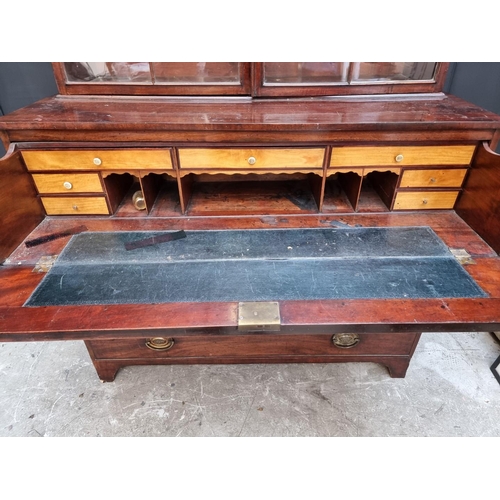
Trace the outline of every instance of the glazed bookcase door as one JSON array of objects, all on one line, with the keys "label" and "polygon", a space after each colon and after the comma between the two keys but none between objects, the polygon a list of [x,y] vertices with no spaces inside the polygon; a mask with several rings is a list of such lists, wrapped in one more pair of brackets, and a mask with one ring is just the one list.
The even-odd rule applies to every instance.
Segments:
[{"label": "glazed bookcase door", "polygon": [[438,92],[442,90],[447,67],[447,63],[425,62],[267,62],[263,63],[254,63],[254,96],[307,96],[365,94],[398,94],[424,92]]},{"label": "glazed bookcase door", "polygon": [[96,94],[127,95],[249,95],[251,91],[250,64],[237,62],[94,62],[67,62],[63,63],[53,63],[54,71],[60,94],[92,95]]}]

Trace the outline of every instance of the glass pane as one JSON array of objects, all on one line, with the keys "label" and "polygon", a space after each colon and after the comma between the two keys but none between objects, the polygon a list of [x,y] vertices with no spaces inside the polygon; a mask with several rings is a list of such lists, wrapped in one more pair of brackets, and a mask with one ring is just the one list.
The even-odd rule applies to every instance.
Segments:
[{"label": "glass pane", "polygon": [[148,62],[68,62],[63,64],[66,72],[67,82],[74,83],[80,83],[84,82],[91,83],[152,83],[150,67]]},{"label": "glass pane", "polygon": [[352,76],[351,81],[354,82],[362,81],[373,82],[379,81],[383,82],[392,81],[408,81],[429,80],[433,79],[436,66],[436,62],[361,62],[359,63],[352,63]]},{"label": "glass pane", "polygon": [[264,85],[325,85],[343,83],[347,82],[348,67],[349,63],[337,62],[274,62],[272,63],[264,63]]},{"label": "glass pane", "polygon": [[181,63],[163,62],[153,62],[152,65],[155,81],[155,83],[174,84],[193,84],[198,85],[221,84],[240,84],[240,79],[239,64],[236,62],[185,62]]}]

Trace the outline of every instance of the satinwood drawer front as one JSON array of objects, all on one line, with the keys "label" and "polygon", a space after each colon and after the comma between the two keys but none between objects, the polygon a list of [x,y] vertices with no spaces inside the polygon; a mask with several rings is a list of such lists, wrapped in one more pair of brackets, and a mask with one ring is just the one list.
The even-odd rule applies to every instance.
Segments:
[{"label": "satinwood drawer front", "polygon": [[469,165],[475,146],[394,146],[372,147],[333,147],[332,152],[330,167],[378,166],[392,166],[397,165],[404,166],[447,165]]},{"label": "satinwood drawer front", "polygon": [[146,149],[142,150],[92,150],[62,151],[36,151],[26,150],[22,152],[23,158],[28,170],[33,171],[66,170],[159,170],[172,169],[170,150],[166,149]]},{"label": "satinwood drawer front", "polygon": [[[337,354],[342,356],[371,355],[409,355],[416,337],[414,333],[381,334],[360,334],[356,336],[357,340],[352,347],[338,347],[333,343],[332,334],[288,335],[284,334],[274,335],[266,333],[255,335],[218,335],[169,337],[168,335],[154,339],[150,337],[127,340],[116,340],[92,341],[92,348],[97,359],[126,359],[155,358],[182,357],[214,357],[243,355],[250,356],[299,355],[333,355]],[[148,342],[154,346],[160,346],[157,350],[146,347]]]},{"label": "satinwood drawer front", "polygon": [[293,149],[276,149],[272,148],[252,149],[179,149],[180,169],[221,169],[250,169],[254,170],[263,169],[269,170],[278,169],[322,169],[324,154],[324,150],[320,148],[308,149],[297,148]]},{"label": "satinwood drawer front", "polygon": [[460,188],[467,172],[467,169],[426,169],[424,170],[404,170],[400,183],[400,188],[423,187],[437,187],[442,188],[455,187]]},{"label": "satinwood drawer front", "polygon": [[32,174],[34,181],[39,193],[45,194],[54,193],[98,193],[103,192],[99,174],[95,173],[82,174],[68,173],[62,174]]},{"label": "satinwood drawer front", "polygon": [[459,191],[431,191],[403,192],[401,191],[397,193],[394,205],[394,210],[411,210],[440,209],[452,209],[459,193]]},{"label": "satinwood drawer front", "polygon": [[110,213],[105,199],[103,196],[99,197],[83,197],[79,196],[69,197],[64,197],[41,197],[41,199],[47,215],[106,215]]}]

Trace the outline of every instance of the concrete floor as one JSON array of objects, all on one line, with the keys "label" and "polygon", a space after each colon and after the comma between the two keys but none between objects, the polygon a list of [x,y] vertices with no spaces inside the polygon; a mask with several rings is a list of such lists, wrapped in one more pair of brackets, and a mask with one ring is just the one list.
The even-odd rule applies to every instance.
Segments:
[{"label": "concrete floor", "polygon": [[82,342],[0,343],[0,436],[500,436],[500,386],[490,371],[490,366],[500,353],[500,343],[489,333],[423,334],[405,379],[391,379],[384,367],[372,363],[316,365],[310,364],[201,366],[158,366],[130,367],[120,370],[114,383],[101,384]]}]

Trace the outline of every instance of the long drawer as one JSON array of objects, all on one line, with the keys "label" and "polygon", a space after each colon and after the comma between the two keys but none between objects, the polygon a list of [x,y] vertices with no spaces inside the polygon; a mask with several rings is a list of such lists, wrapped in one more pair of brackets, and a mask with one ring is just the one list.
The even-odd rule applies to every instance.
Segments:
[{"label": "long drawer", "polygon": [[[125,359],[187,357],[212,357],[244,355],[249,356],[296,355],[340,355],[344,356],[369,355],[409,355],[416,337],[414,333],[381,334],[358,334],[359,342],[352,347],[346,348],[337,347],[333,343],[331,334],[292,335],[267,333],[250,335],[217,335],[172,337],[174,345],[170,346],[169,337],[163,337],[166,349],[155,350],[147,347],[147,343],[152,341],[152,337],[127,340],[92,341],[92,345],[95,356],[100,359]],[[157,341],[157,345],[162,345],[161,341]]]},{"label": "long drawer", "polygon": [[280,148],[228,149],[211,149],[205,148],[199,149],[179,148],[180,169],[250,169],[255,170],[264,169],[268,170],[281,169],[304,168],[318,170],[322,169],[324,154],[324,149],[320,148],[309,149],[297,148],[284,149]]},{"label": "long drawer", "polygon": [[466,146],[457,146],[409,146],[355,147],[333,147],[332,152],[330,167],[378,166],[392,166],[397,165],[401,166],[452,165],[468,165],[471,160],[475,147],[474,145]]},{"label": "long drawer", "polygon": [[86,173],[82,174],[70,173],[64,173],[60,174],[31,174],[39,193],[45,194],[56,193],[98,193],[103,192],[102,186],[99,174],[95,173]]},{"label": "long drawer", "polygon": [[22,153],[25,164],[30,171],[71,170],[159,170],[172,169],[170,149],[127,149],[125,150],[81,150],[47,151],[25,150]]}]

